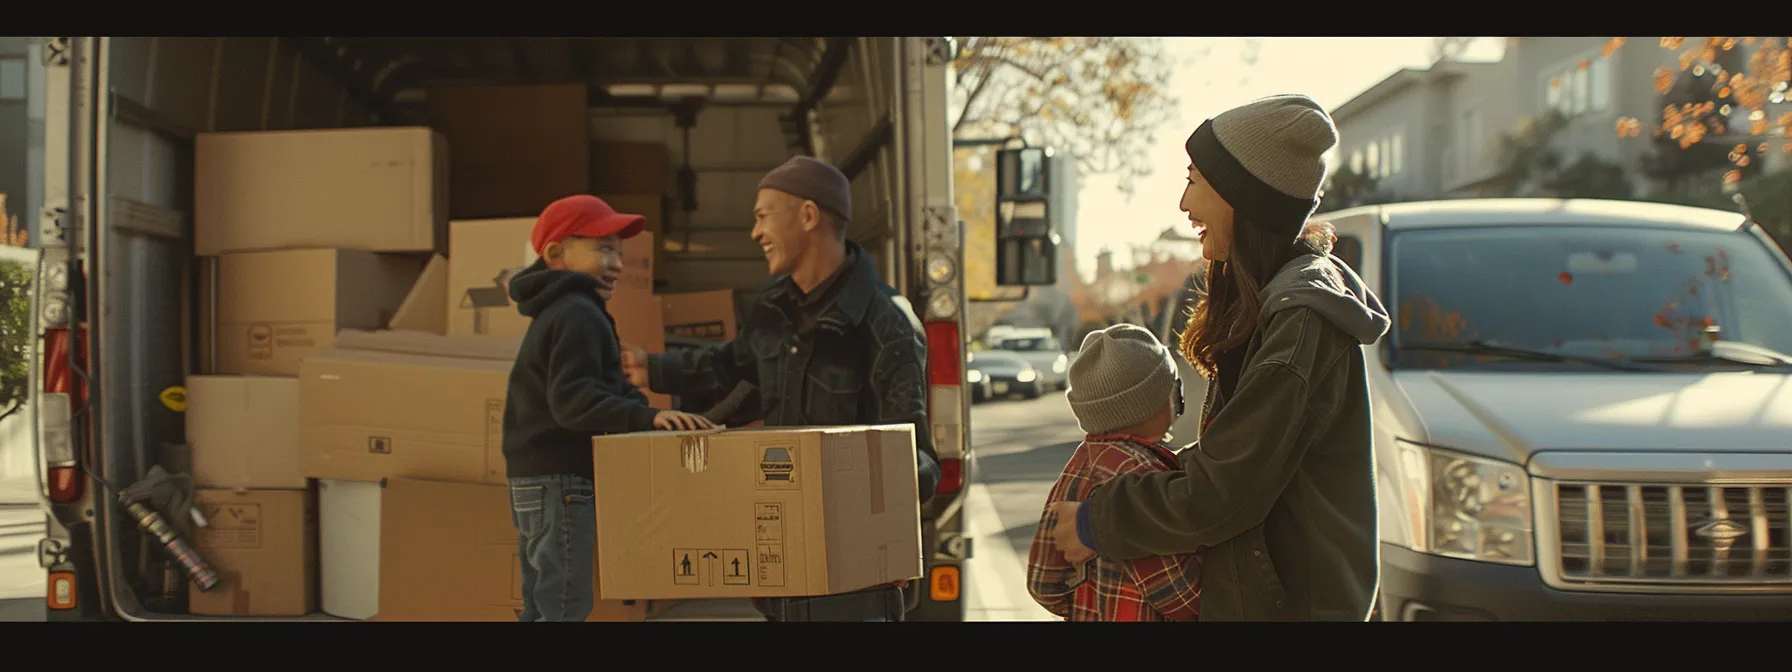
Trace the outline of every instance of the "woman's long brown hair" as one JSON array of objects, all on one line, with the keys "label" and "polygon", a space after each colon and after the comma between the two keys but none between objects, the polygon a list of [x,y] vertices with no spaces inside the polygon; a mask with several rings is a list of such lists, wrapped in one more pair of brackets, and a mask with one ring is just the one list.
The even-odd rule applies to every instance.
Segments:
[{"label": "woman's long brown hair", "polygon": [[1241,218],[1234,220],[1232,246],[1227,262],[1210,262],[1206,272],[1206,292],[1198,301],[1179,338],[1182,354],[1204,377],[1216,378],[1218,353],[1246,344],[1255,330],[1262,306],[1261,294],[1264,287],[1281,267],[1301,254],[1328,254],[1336,237],[1330,223],[1309,223],[1292,245],[1268,232],[1267,228]]}]

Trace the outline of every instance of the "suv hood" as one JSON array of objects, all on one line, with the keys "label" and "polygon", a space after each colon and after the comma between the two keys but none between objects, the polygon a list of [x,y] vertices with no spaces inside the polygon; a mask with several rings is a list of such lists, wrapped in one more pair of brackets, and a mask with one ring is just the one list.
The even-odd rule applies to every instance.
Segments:
[{"label": "suv hood", "polygon": [[1393,379],[1405,420],[1392,430],[1396,437],[1525,465],[1536,452],[1549,451],[1792,453],[1792,376],[1775,373],[1739,372],[1680,374],[1632,373],[1548,373],[1411,371],[1394,373]]}]

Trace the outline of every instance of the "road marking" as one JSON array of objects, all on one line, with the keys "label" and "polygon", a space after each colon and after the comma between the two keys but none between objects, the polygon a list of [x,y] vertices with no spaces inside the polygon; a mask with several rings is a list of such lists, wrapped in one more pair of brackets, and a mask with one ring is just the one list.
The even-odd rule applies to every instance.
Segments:
[{"label": "road marking", "polygon": [[1026,561],[1011,545],[1003,533],[1006,529],[996,512],[994,501],[984,484],[972,484],[968,491],[965,505],[967,532],[973,539],[973,556],[969,562],[976,577],[972,579],[974,600],[966,607],[989,620],[1020,621],[1054,621],[1061,620],[1037,605],[1025,589]]}]

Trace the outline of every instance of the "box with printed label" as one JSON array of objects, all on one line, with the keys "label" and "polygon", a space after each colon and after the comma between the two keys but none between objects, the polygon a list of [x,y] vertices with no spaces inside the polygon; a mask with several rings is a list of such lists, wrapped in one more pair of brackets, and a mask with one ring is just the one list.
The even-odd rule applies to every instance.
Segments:
[{"label": "box with printed label", "polygon": [[[379,482],[319,481],[323,612],[342,618],[381,621],[517,621],[523,613],[521,566],[517,531],[512,521],[509,489],[504,486],[448,483],[398,478]],[[643,621],[649,607],[645,601],[597,601],[587,621]]]},{"label": "box with printed label", "polygon": [[517,348],[516,342],[457,338],[417,332],[346,332],[338,336],[338,348],[314,351],[305,358],[299,375],[302,474],[311,478],[369,482],[393,476],[463,483],[506,484],[502,444],[502,422],[509,375]]},{"label": "box with printed label", "polygon": [[595,438],[601,595],[606,599],[675,599],[810,596],[843,593],[920,577],[923,573],[913,427],[908,425],[731,430],[716,432],[657,432],[607,436]]},{"label": "box with printed label", "polygon": [[732,340],[736,334],[736,308],[735,295],[732,290],[716,290],[712,291],[661,295],[665,333],[668,338],[683,338],[722,342]]},{"label": "box with printed label", "polygon": [[342,249],[324,249],[230,254],[218,257],[217,363],[215,373],[297,376],[302,357],[311,350],[331,347],[334,333],[342,329],[382,329],[402,304],[421,273],[423,261],[409,257]]},{"label": "box with printed label", "polygon": [[302,616],[315,611],[319,569],[316,498],[311,490],[249,490],[243,491],[199,489],[195,494],[195,505],[207,524],[193,527],[193,544],[223,579],[209,591],[200,591],[196,584],[189,588],[189,612],[200,615]]}]

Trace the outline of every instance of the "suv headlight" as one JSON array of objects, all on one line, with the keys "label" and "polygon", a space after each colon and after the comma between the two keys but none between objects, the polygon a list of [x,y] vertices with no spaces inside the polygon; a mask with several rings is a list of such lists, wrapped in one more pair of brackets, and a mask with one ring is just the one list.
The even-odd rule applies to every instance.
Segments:
[{"label": "suv headlight", "polygon": [[1399,441],[1398,446],[1402,493],[1412,526],[1410,537],[1419,551],[1449,557],[1526,566],[1534,563],[1534,539],[1528,477],[1520,466]]},{"label": "suv headlight", "polygon": [[1054,374],[1061,374],[1066,371],[1068,363],[1067,355],[1061,353],[1055,360],[1052,366]]},{"label": "suv headlight", "polygon": [[1036,373],[1032,368],[1020,370],[1016,377],[1017,382],[1025,383],[1032,382],[1038,377]]},{"label": "suv headlight", "polygon": [[982,382],[984,375],[980,370],[974,369],[969,369],[966,373],[966,378],[968,382],[974,384]]}]

